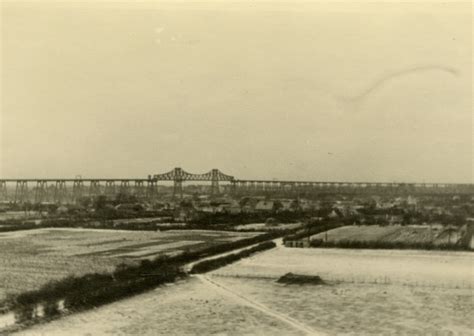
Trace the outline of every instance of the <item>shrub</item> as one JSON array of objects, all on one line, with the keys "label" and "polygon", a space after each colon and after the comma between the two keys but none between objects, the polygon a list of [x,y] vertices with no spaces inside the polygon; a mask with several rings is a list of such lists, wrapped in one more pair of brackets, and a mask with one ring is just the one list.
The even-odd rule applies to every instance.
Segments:
[{"label": "shrub", "polygon": [[59,315],[58,301],[48,301],[43,303],[45,317],[53,317],[57,315]]}]

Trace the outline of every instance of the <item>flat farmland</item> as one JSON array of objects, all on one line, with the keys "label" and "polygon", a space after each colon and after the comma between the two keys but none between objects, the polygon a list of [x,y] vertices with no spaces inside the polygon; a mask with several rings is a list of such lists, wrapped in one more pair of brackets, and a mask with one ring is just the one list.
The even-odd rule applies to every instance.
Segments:
[{"label": "flat farmland", "polygon": [[254,236],[259,233],[244,233],[197,230],[181,230],[161,232],[145,231],[75,229],[39,229],[12,232],[0,233],[0,302],[8,293],[16,293],[37,288],[51,280],[57,280],[70,275],[76,276],[88,273],[113,271],[118,264],[125,263],[137,263],[142,259],[152,258],[164,254],[171,255],[179,253],[185,250],[193,251],[220,244]]},{"label": "flat farmland", "polygon": [[274,249],[267,251],[217,270],[212,273],[227,276],[248,276],[277,278],[288,272],[310,275],[318,275],[325,279],[353,283],[384,283],[413,286],[474,288],[473,268],[474,264],[474,253],[470,252],[448,251],[396,250],[376,250],[325,248],[287,248],[280,246]]},{"label": "flat farmland", "polygon": [[[93,310],[76,314],[23,331],[19,335],[88,335],[92,334],[131,335],[196,335],[200,334],[235,335],[466,335],[472,335],[474,324],[471,313],[474,308],[472,288],[474,281],[472,274],[473,256],[469,253],[460,252],[404,251],[371,251],[343,249],[299,249],[280,247],[263,252],[212,272],[198,276]],[[313,275],[321,275],[323,279],[331,279],[327,285],[285,285],[275,282],[279,277],[288,272]],[[391,278],[392,283],[376,283],[371,280]]]},{"label": "flat farmland", "polygon": [[293,319],[306,326],[323,335],[467,335],[472,335],[474,324],[471,315],[473,307],[472,294],[469,289],[456,289],[416,287],[392,285],[379,285],[344,283],[336,285],[323,286],[303,285],[286,285],[278,284],[274,280],[212,277],[219,285],[237,292],[241,295],[269,308],[273,311]]},{"label": "flat farmland", "polygon": [[247,230],[256,230],[260,231],[277,230],[294,229],[298,228],[302,226],[302,223],[288,223],[272,224],[272,225],[265,223],[253,223],[251,224],[244,224],[235,226],[234,228],[236,231]]},{"label": "flat farmland", "polygon": [[407,243],[428,243],[432,242],[436,244],[448,243],[449,242],[455,243],[460,237],[457,231],[453,232],[448,232],[445,228],[438,226],[434,226],[410,225],[406,226],[396,225],[389,226],[367,225],[353,225],[351,226],[344,226],[311,236],[311,240],[318,239],[326,240],[330,242],[335,242],[343,240],[350,241],[361,241],[365,242],[372,241],[386,242]]},{"label": "flat farmland", "polygon": [[[335,335],[379,335],[383,334],[418,335],[446,334],[471,335],[474,328],[474,321],[471,316],[474,306],[473,280],[474,254],[468,252],[389,250],[313,249],[285,248],[280,246],[207,274],[219,285],[239,294],[324,334]],[[288,272],[320,276],[327,281],[327,285],[284,285],[276,283],[277,279]]]}]

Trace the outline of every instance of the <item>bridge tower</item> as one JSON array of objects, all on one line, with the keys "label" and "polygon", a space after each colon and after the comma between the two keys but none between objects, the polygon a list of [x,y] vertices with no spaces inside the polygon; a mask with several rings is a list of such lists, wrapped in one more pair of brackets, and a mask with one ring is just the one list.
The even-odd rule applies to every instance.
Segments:
[{"label": "bridge tower", "polygon": [[183,180],[183,176],[184,174],[182,169],[178,167],[176,167],[173,172],[174,180],[173,197],[176,198],[179,194],[179,196],[182,200],[183,196],[183,184],[182,186]]},{"label": "bridge tower", "polygon": [[0,200],[3,201],[7,201],[8,199],[7,186],[6,181],[0,181]]},{"label": "bridge tower", "polygon": [[219,194],[219,173],[218,169],[212,169],[211,174],[211,195],[215,195]]}]

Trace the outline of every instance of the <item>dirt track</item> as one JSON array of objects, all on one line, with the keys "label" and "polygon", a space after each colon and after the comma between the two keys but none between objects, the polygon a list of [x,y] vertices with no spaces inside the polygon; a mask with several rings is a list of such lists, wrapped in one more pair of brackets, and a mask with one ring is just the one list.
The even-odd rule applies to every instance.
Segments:
[{"label": "dirt track", "polygon": [[195,275],[202,281],[210,285],[215,289],[237,301],[242,304],[247,305],[267,315],[277,319],[289,325],[294,328],[303,332],[308,335],[324,335],[323,333],[317,332],[310,327],[292,318],[272,310],[266,306],[261,304],[228,288],[222,284],[218,282],[215,278],[212,280],[208,277],[204,275]]}]

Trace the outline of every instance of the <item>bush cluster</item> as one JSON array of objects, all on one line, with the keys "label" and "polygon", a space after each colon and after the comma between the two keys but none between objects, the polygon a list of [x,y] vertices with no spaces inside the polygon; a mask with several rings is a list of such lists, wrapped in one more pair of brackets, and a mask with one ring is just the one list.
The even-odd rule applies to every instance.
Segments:
[{"label": "bush cluster", "polygon": [[280,223],[295,223],[300,221],[304,217],[302,213],[298,212],[292,212],[285,211],[281,212],[263,212],[241,213],[236,214],[220,213],[201,213],[194,219],[190,220],[190,224],[195,225],[205,225],[207,226],[215,224],[226,224],[231,226],[261,222],[265,222],[270,215],[272,217]]},{"label": "bush cluster", "polygon": [[109,274],[92,273],[79,277],[72,276],[56,281],[50,282],[39,289],[22,293],[11,299],[10,305],[19,323],[36,318],[38,305],[42,305],[44,309],[44,317],[51,317],[59,314],[58,304],[60,300],[64,300],[64,308],[72,310],[79,310],[99,306],[131,295],[138,294],[162,284],[172,282],[185,275],[177,265],[169,262],[168,258],[160,258],[153,261],[145,260],[138,265],[121,265],[113,272]]},{"label": "bush cluster", "polygon": [[194,265],[190,273],[203,273],[211,271],[219,268],[249,256],[257,252],[267,250],[276,247],[276,244],[272,241],[267,241],[251,248],[243,250],[239,252],[223,256],[219,258],[205,260]]}]

